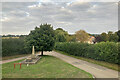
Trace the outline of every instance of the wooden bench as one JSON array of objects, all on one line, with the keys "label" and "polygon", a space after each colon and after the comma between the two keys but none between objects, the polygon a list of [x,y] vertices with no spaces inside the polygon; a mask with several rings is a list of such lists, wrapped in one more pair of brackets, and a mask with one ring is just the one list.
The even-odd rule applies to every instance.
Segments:
[{"label": "wooden bench", "polygon": [[20,66],[20,70],[21,68],[22,63],[18,63],[14,63],[14,70],[16,65],[17,64],[21,65]]}]

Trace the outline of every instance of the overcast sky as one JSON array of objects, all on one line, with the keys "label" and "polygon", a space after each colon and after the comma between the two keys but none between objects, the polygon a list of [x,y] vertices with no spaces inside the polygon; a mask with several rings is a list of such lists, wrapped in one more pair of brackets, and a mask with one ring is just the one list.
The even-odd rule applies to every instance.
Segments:
[{"label": "overcast sky", "polygon": [[45,2],[8,2],[2,3],[2,12],[0,12],[1,15],[2,13],[2,20],[1,18],[2,24],[2,34],[29,34],[30,30],[32,30],[36,27],[34,26],[38,26],[42,23],[47,23],[52,24],[54,29],[58,28],[58,27],[62,28],[72,34],[81,29],[84,30],[89,33],[96,34],[104,32],[113,31],[117,31],[118,29],[118,4],[115,2],[82,2],[78,1],[60,2],[56,2],[52,1],[47,2],[47,1]]}]

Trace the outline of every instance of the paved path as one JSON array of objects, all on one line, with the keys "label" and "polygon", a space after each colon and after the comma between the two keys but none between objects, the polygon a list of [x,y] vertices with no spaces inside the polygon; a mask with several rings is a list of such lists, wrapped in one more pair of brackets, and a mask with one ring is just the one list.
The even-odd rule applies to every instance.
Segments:
[{"label": "paved path", "polygon": [[15,58],[13,59],[0,61],[0,64],[2,64],[15,61],[27,58],[29,56],[24,56],[26,57]]},{"label": "paved path", "polygon": [[104,67],[94,64],[88,62],[78,59],[68,56],[61,54],[57,52],[51,51],[53,52],[44,52],[45,55],[51,55],[61,59],[62,60],[75,66],[85,71],[90,73],[97,78],[118,78],[118,72]]}]

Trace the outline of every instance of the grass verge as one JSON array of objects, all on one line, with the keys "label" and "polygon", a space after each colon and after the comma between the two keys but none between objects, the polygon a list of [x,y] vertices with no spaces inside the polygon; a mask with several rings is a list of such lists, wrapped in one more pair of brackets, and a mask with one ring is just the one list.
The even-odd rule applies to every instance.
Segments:
[{"label": "grass verge", "polygon": [[27,66],[23,64],[22,67],[22,69],[19,69],[20,66],[18,65],[17,64],[15,70],[13,64],[13,63],[17,63],[21,61],[23,60],[21,60],[17,61],[3,64],[2,67],[2,77],[5,78],[90,78],[87,80],[91,80],[92,77],[92,80],[93,80],[92,75],[80,69],[73,66],[72,65],[65,62],[57,58],[50,56],[43,56],[39,61],[37,64]]},{"label": "grass verge", "polygon": [[65,55],[73,57],[79,59],[92,63],[100,65],[108,68],[111,69],[118,71],[120,71],[120,64],[119,66],[116,64],[114,64],[102,61],[98,61],[93,59],[81,57],[68,54],[64,52],[56,50],[53,51],[55,51]]},{"label": "grass verge", "polygon": [[2,60],[7,60],[17,58],[27,56],[31,55],[29,54],[21,54],[23,55],[18,55],[10,56],[2,57]]}]

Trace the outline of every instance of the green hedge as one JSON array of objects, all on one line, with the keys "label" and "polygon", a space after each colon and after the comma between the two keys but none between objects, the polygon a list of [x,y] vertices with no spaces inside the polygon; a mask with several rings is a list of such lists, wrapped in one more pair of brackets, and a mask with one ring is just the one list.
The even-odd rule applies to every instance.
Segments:
[{"label": "green hedge", "polygon": [[89,44],[85,43],[73,42],[71,43],[66,42],[62,43],[56,43],[55,48],[55,50],[57,50],[65,52],[71,55],[79,56],[83,57],[90,58],[97,60],[104,61],[112,63],[114,63],[118,64],[118,58],[119,60],[118,55],[118,51],[119,53],[118,48],[118,44],[120,43],[108,42],[102,42],[95,44]]},{"label": "green hedge", "polygon": [[9,56],[21,54],[25,54],[28,53],[24,48],[24,39],[20,38],[18,39],[14,38],[11,38],[7,39],[2,39],[2,56],[4,57],[5,56]]}]

